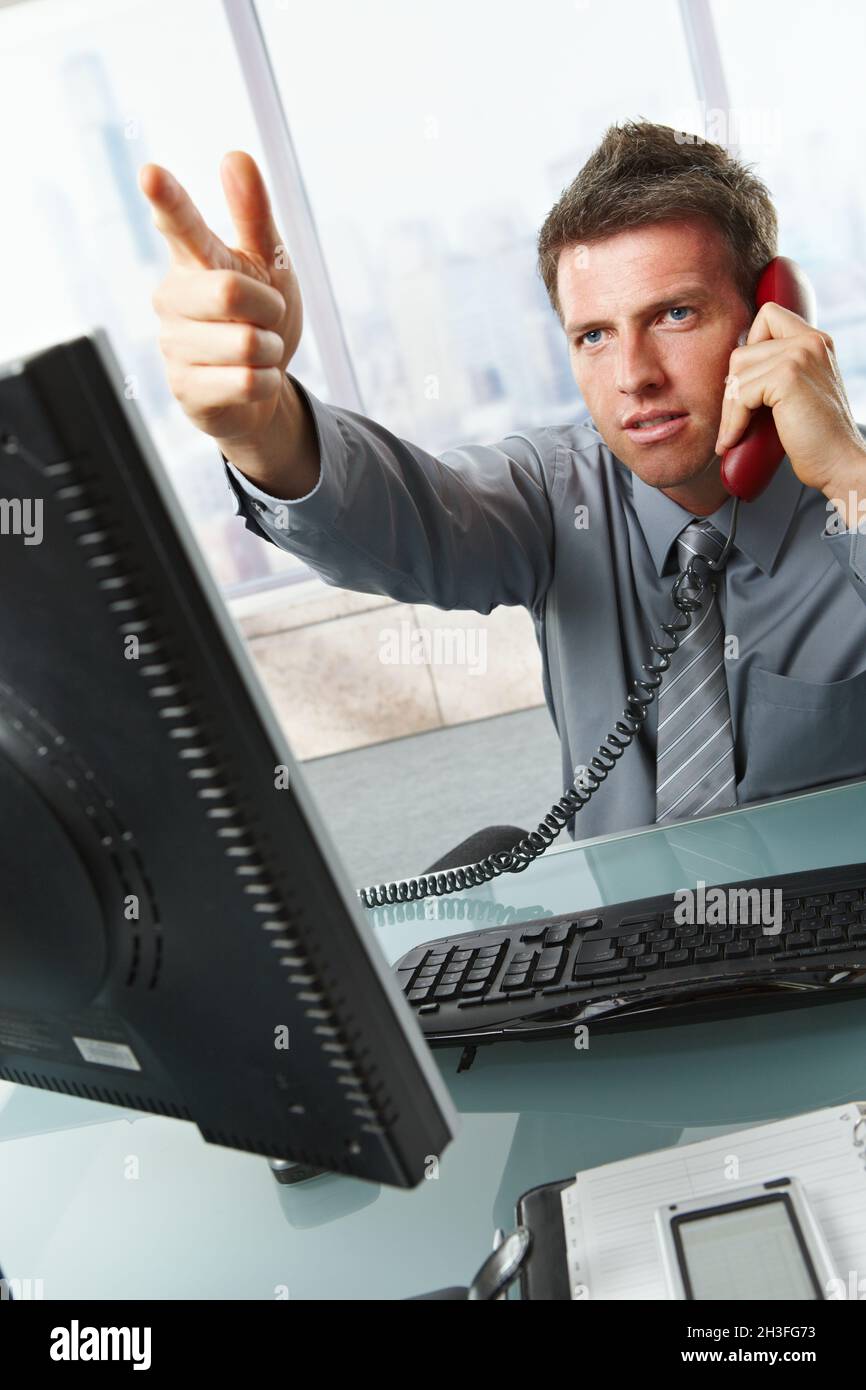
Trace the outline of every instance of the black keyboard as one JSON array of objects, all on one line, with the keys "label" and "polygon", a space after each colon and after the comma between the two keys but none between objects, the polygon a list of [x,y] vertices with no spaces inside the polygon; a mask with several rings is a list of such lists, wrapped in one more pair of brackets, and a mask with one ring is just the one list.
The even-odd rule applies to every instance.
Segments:
[{"label": "black keyboard", "polygon": [[690,924],[676,921],[674,894],[436,939],[407,952],[393,968],[430,1044],[550,1038],[571,1030],[580,1022],[612,1026],[697,1020],[743,1012],[758,1012],[796,1002],[830,1002],[866,991],[866,863],[713,886],[725,890],[782,889],[781,931],[759,924]]}]

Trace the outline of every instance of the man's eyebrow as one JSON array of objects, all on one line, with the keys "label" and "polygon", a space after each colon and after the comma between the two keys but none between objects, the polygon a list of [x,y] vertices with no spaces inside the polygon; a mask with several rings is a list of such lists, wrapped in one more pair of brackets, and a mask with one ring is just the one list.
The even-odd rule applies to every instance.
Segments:
[{"label": "man's eyebrow", "polygon": [[[676,306],[687,306],[687,301],[698,301],[704,304],[711,298],[711,294],[704,285],[684,285],[660,299],[643,307],[632,317],[640,317],[648,313],[654,313],[661,309]],[[566,327],[565,332],[568,337],[575,336],[600,327],[608,326],[604,321],[596,319],[580,323],[574,323]]]}]

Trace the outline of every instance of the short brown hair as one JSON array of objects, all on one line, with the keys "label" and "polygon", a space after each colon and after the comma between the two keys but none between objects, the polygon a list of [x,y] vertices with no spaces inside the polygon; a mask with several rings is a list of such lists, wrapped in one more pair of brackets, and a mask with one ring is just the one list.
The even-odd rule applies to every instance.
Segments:
[{"label": "short brown hair", "polygon": [[742,299],[754,310],[754,292],[762,269],[777,253],[778,220],[766,185],[723,147],[663,125],[642,121],[630,121],[608,127],[599,145],[544,220],[538,239],[538,270],[556,314],[564,322],[557,290],[557,268],[561,251],[638,226],[702,215],[717,225],[729,246],[732,274]]}]

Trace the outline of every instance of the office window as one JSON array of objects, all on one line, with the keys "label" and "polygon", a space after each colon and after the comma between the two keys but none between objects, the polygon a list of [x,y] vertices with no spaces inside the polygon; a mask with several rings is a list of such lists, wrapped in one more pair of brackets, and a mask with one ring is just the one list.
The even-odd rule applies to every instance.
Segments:
[{"label": "office window", "polygon": [[[610,123],[631,115],[699,128],[692,64],[678,0],[630,0],[609,8],[588,0],[540,0],[532,7],[449,0],[422,9],[397,0],[255,0],[366,414],[432,450],[583,415],[561,332],[534,267],[537,228]],[[0,8],[6,214],[0,225],[0,251],[5,269],[0,361],[104,324],[217,578],[227,589],[310,576],[300,561],[256,540],[233,518],[214,445],[187,422],[166,384],[150,296],[169,261],[136,182],[137,169],[149,158],[173,168],[223,239],[235,240],[217,171],[226,149],[248,148],[269,177],[231,34],[219,0],[33,0]],[[833,333],[855,414],[866,421],[866,181],[860,171],[866,110],[857,103],[866,14],[859,0],[833,0],[825,23],[781,0],[710,0],[731,108],[726,131],[768,183],[780,212],[781,250],[803,262],[817,286],[821,325]],[[324,400],[340,400],[323,367],[310,312],[293,370]]]},{"label": "office window", "polygon": [[[179,177],[213,228],[230,244],[235,240],[219,177],[219,158],[230,148],[245,148],[261,161],[259,143],[222,6],[212,0],[135,0],[43,0],[0,9],[0,124],[3,130],[4,215],[0,223],[3,299],[0,317],[0,362],[104,325],[217,580],[229,588],[271,576],[309,576],[306,565],[255,539],[232,514],[216,445],[189,423],[169,391],[158,346],[158,325],[150,295],[169,264],[167,251],[137,184],[137,171],[148,159],[166,165]],[[309,324],[296,367],[316,392],[325,391]]]},{"label": "office window", "polygon": [[666,121],[696,95],[676,0],[633,0],[610,7],[578,0],[540,0],[531,6],[502,4],[500,0],[442,0],[423,8],[397,0],[325,0],[314,6],[295,0],[258,0],[257,9],[329,267],[366,413],[434,452],[461,442],[491,440],[513,429],[569,421],[584,412],[568,364],[565,340],[535,269],[535,240],[542,220],[612,121],[629,116]]},{"label": "office window", "polygon": [[740,151],[768,185],[779,214],[781,252],[801,262],[816,286],[820,327],[833,335],[840,367],[856,419],[866,423],[866,168],[862,157],[866,137],[866,107],[861,99],[863,57],[866,52],[866,7],[858,0],[836,0],[818,9],[781,0],[712,0],[712,10],[728,86],[735,130],[740,136]]}]

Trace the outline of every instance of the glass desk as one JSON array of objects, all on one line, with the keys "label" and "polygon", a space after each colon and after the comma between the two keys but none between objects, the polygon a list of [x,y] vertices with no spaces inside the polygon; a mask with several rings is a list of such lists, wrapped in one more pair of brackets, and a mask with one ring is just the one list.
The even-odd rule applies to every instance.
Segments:
[{"label": "glass desk", "polygon": [[[280,1187],[260,1157],[207,1145],[193,1125],[0,1082],[0,1264],[7,1279],[26,1281],[45,1298],[395,1299],[469,1281],[491,1248],[494,1228],[513,1226],[515,1199],[526,1189],[591,1166],[850,1099],[866,1099],[866,1000],[717,1022],[595,1036],[584,1051],[566,1041],[481,1047],[470,1070],[457,1074],[458,1049],[434,1052],[461,1116],[461,1131],[441,1159],[438,1175],[409,1193],[331,1175],[294,1188]],[[385,953],[392,962],[416,943],[479,923],[526,919],[690,887],[866,860],[866,782],[857,781],[677,824],[554,847],[520,875],[506,875],[472,891],[368,913]]]}]

